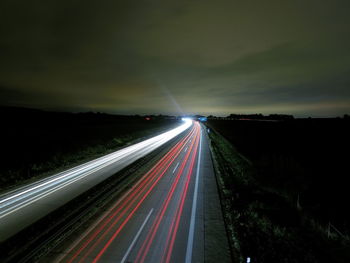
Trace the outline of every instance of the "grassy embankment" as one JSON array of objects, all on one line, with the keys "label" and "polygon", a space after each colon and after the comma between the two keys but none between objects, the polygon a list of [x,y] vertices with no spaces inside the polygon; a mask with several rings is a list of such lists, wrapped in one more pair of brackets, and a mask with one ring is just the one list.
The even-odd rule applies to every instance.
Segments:
[{"label": "grassy embankment", "polygon": [[13,187],[36,180],[101,156],[171,128],[179,123],[175,120],[170,120],[162,118],[153,118],[149,120],[139,116],[123,116],[94,113],[82,113],[78,114],[50,112],[35,110],[11,108],[0,108],[0,116],[4,125],[0,132],[1,144],[0,155],[2,162],[0,168],[0,191],[5,191]]},{"label": "grassy embankment", "polygon": [[[210,133],[211,145],[221,196],[225,219],[231,242],[231,247],[238,262],[243,262],[250,256],[253,262],[350,262],[348,240],[341,237],[333,231],[328,236],[328,230],[326,225],[320,223],[313,214],[304,209],[288,191],[283,191],[282,183],[277,180],[273,182],[264,179],[259,165],[255,162],[251,162],[242,156],[232,144],[214,130]],[[265,161],[265,168],[271,168],[271,163]],[[210,128],[215,126],[209,123]]]}]

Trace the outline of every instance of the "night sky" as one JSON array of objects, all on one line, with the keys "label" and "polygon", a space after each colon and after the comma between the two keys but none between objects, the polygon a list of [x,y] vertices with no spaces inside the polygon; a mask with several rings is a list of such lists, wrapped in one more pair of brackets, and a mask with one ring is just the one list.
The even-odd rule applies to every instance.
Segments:
[{"label": "night sky", "polygon": [[312,116],[319,117],[341,116],[350,111],[350,0],[264,0],[193,0],[126,0],[122,1],[114,0],[83,1],[73,0],[0,0],[0,104],[67,111],[99,111],[126,114],[170,114],[193,113],[224,116],[230,113],[276,113],[293,114],[300,117]]}]

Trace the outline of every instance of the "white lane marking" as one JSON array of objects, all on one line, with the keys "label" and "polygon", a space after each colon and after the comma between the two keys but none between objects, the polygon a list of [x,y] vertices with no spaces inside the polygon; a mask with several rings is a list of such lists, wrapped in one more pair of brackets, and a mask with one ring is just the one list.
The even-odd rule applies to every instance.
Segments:
[{"label": "white lane marking", "polygon": [[148,214],[140,228],[137,233],[129,247],[121,261],[121,263],[124,263],[128,256],[135,244],[141,233],[143,229],[150,217],[153,211],[153,207]]},{"label": "white lane marking", "polygon": [[172,173],[174,174],[179,165],[179,162],[178,162]]},{"label": "white lane marking", "polygon": [[186,153],[186,152],[188,148],[188,146],[186,147],[184,152]]},{"label": "white lane marking", "polygon": [[191,217],[189,233],[187,245],[186,256],[185,262],[187,263],[191,263],[192,260],[193,244],[194,235],[195,223],[196,212],[197,204],[198,189],[199,175],[201,157],[201,141],[202,133],[200,133],[199,156],[198,154],[198,164],[196,174],[196,176],[194,194],[192,206]]}]

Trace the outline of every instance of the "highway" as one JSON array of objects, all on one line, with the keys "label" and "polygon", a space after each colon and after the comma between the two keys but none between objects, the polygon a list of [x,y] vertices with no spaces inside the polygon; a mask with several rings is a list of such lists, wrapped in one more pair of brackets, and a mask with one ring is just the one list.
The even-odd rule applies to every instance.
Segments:
[{"label": "highway", "polygon": [[202,128],[198,122],[194,122],[192,126],[174,146],[135,184],[91,225],[88,230],[75,237],[65,249],[56,254],[56,262],[181,262],[204,262],[204,246],[203,192],[203,187],[201,178],[203,163],[201,163],[203,142]]},{"label": "highway", "polygon": [[193,124],[191,120],[184,120],[184,123],[178,127],[149,139],[122,149],[97,159],[39,181],[4,194],[0,196],[0,243],[7,239],[38,220],[76,197],[142,157],[189,129]]}]

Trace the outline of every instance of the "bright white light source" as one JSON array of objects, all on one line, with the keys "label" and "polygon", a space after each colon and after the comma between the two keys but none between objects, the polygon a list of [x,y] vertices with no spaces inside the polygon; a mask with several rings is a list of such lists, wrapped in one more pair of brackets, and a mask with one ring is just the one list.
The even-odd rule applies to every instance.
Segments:
[{"label": "bright white light source", "polygon": [[250,263],[251,262],[250,257],[247,257],[247,261],[245,262]]},{"label": "bright white light source", "polygon": [[192,119],[187,117],[183,117],[182,120],[183,121],[189,123],[193,122],[192,121]]}]

